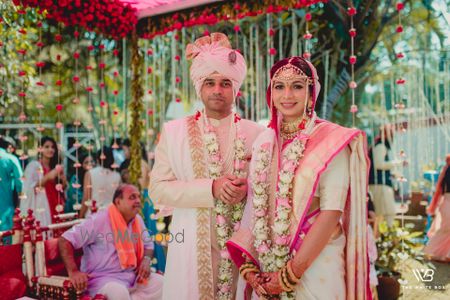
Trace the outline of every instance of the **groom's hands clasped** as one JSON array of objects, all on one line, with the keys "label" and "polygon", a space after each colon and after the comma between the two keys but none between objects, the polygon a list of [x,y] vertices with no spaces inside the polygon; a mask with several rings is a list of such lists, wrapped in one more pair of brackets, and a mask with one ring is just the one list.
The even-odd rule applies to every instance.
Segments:
[{"label": "groom's hands clasped", "polygon": [[236,204],[242,201],[246,197],[248,185],[247,187],[247,179],[243,178],[238,178],[233,175],[227,175],[213,181],[213,194],[214,198],[219,199],[223,201],[228,204]]}]

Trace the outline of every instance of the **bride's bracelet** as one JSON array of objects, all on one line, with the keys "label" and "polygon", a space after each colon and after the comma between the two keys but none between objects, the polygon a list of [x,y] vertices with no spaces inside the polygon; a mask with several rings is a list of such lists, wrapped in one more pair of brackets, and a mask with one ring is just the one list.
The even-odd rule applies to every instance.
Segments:
[{"label": "bride's bracelet", "polygon": [[291,259],[279,272],[279,282],[281,287],[284,291],[289,292],[294,291],[295,287],[300,280],[300,278],[296,276],[295,275],[292,270],[292,264]]},{"label": "bride's bracelet", "polygon": [[289,260],[286,265],[287,275],[290,277],[288,278],[296,284],[300,281],[300,277],[297,277],[294,273],[292,269],[292,260]]},{"label": "bride's bracelet", "polygon": [[252,262],[246,262],[242,264],[239,269],[239,272],[244,279],[246,279],[245,277],[248,273],[252,273],[253,272],[257,273],[260,271],[258,267]]}]

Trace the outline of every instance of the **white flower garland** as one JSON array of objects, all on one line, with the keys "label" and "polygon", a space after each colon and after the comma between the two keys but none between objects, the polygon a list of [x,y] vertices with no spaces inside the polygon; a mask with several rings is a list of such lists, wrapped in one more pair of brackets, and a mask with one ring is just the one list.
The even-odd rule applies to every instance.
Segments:
[{"label": "white flower garland", "polygon": [[[218,245],[221,250],[221,259],[219,264],[218,277],[218,292],[217,296],[219,300],[225,300],[232,299],[232,293],[231,289],[233,277],[232,262],[228,252],[225,246],[226,241],[228,241],[233,231],[237,231],[239,229],[245,205],[245,200],[235,205],[229,205],[218,199],[217,198],[215,207],[216,223],[216,228]],[[205,119],[203,140],[208,154],[208,171],[211,179],[219,179],[222,175],[222,160],[220,156],[219,145],[217,136],[214,127],[209,124],[205,115]],[[239,116],[235,115],[233,120],[236,126],[236,138],[234,142],[234,155],[233,174],[239,178],[246,178],[245,166],[246,162],[245,157],[245,136],[240,133]]]},{"label": "white flower garland", "polygon": [[[268,143],[263,144],[258,151],[256,157],[254,175],[252,178],[254,221],[253,233],[255,237],[254,246],[257,252],[262,271],[267,272],[275,272],[281,269],[286,263],[290,257],[289,249],[291,240],[290,229],[290,218],[292,210],[292,183],[295,176],[295,172],[303,155],[308,136],[299,133],[287,147],[282,155],[281,166],[277,182],[277,191],[275,196],[276,210],[276,214],[272,230],[274,234],[274,243],[272,244],[268,214],[269,206],[268,199],[269,187],[268,178],[272,156],[271,152],[272,144]],[[295,299],[295,292],[281,294],[281,299]]]}]

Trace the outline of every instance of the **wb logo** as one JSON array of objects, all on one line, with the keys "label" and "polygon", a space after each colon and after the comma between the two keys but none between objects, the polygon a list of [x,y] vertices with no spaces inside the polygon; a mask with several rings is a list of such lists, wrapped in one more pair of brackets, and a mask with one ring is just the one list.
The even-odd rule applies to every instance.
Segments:
[{"label": "wb logo", "polygon": [[431,282],[433,279],[434,274],[434,270],[432,269],[413,269],[413,272],[416,278],[419,282]]}]

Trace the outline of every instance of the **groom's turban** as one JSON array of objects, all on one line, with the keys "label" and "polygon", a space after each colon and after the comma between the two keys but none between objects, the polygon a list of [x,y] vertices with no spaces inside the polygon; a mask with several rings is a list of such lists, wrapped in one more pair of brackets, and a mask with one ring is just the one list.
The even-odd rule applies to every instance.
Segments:
[{"label": "groom's turban", "polygon": [[193,43],[187,45],[186,52],[186,58],[193,60],[190,70],[190,75],[195,87],[198,96],[200,99],[200,91],[204,81],[208,76],[214,73],[218,73],[231,80],[235,98],[246,75],[247,68],[243,56],[237,51],[232,49],[229,41],[226,35],[221,33],[213,33],[209,36],[205,36],[198,39]]}]

